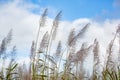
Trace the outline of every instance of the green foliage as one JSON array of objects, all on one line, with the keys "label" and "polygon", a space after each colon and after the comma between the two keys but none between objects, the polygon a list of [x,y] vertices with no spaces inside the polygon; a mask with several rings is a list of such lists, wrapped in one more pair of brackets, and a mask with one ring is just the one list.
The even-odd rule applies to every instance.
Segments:
[{"label": "green foliage", "polygon": [[[14,80],[19,78],[18,73],[17,75],[16,69],[18,64],[14,63],[16,62],[11,61],[7,69],[6,67],[6,70],[3,70],[3,68],[0,74],[0,80]],[[3,71],[4,71],[4,72],[3,73]],[[7,73],[4,73],[5,72]]]}]

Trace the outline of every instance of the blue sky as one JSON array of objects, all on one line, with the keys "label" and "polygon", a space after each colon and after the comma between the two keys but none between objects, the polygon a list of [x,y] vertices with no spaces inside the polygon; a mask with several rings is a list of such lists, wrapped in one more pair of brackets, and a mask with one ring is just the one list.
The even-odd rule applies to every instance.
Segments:
[{"label": "blue sky", "polygon": [[[79,18],[91,18],[100,19],[113,18],[111,19],[116,18],[120,18],[119,14],[120,12],[118,9],[120,9],[120,8],[116,8],[119,7],[120,7],[120,6],[115,7],[116,3],[117,1],[117,3],[120,2],[119,0],[23,0],[23,2],[30,3],[35,4],[33,5],[38,5],[43,8],[47,8],[50,10],[48,11],[53,11],[54,9],[54,12],[50,12],[50,15],[48,16],[52,17],[58,12],[61,10],[62,12],[62,18],[63,20],[67,20],[72,21]],[[32,13],[38,14],[39,10],[38,12],[39,9],[34,9],[30,11],[34,12]],[[15,1],[13,0],[0,0],[1,3],[5,3],[9,1]],[[114,4],[115,2],[115,6]]]},{"label": "blue sky", "polygon": [[38,3],[37,0],[31,0],[32,3],[37,4],[39,4],[44,7],[51,7],[58,10],[62,10],[63,12],[63,18],[69,20],[73,20],[79,18],[92,18],[97,16],[100,15],[100,16],[105,15],[107,16],[107,13],[108,11],[111,12],[114,10],[113,7],[113,2],[115,1],[111,0],[42,0]]},{"label": "blue sky", "polygon": [[[53,9],[57,11],[58,11],[62,10],[63,14],[62,18],[66,20],[74,20],[80,18],[96,18],[94,19],[98,18],[100,19],[113,18],[118,18],[120,17],[119,14],[120,13],[115,6],[116,5],[116,2],[120,2],[119,0],[39,0],[41,1],[35,0],[26,0],[32,3],[37,4],[45,8],[45,7],[48,8]],[[119,7],[118,5],[117,7]],[[114,4],[115,2],[115,5]]]}]

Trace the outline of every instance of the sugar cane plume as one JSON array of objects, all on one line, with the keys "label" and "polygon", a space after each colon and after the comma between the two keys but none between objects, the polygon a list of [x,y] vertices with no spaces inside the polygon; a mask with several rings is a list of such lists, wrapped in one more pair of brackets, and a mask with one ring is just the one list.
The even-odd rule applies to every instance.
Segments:
[{"label": "sugar cane plume", "polygon": [[118,34],[119,45],[118,58],[118,67],[120,64],[120,25],[119,23],[118,28],[116,31]]},{"label": "sugar cane plume", "polygon": [[35,43],[35,49],[34,53],[37,55],[36,53],[38,48],[38,43],[40,32],[41,27],[44,27],[46,21],[47,11],[49,9],[45,9],[40,19],[39,23],[39,27],[36,38]]},{"label": "sugar cane plume", "polygon": [[83,36],[88,28],[90,24],[89,22],[88,24],[87,24],[81,29],[77,35],[76,34],[72,40],[70,40],[69,44],[70,44],[77,41],[79,38],[83,37]]},{"label": "sugar cane plume", "polygon": [[52,27],[53,34],[52,35],[52,40],[54,40],[56,36],[59,23],[61,16],[62,11],[60,11],[56,16],[53,22]]},{"label": "sugar cane plume", "polygon": [[48,46],[48,41],[49,35],[48,30],[44,35],[41,41],[40,46],[38,52],[45,51]]},{"label": "sugar cane plume", "polygon": [[15,60],[16,52],[17,51],[16,46],[13,46],[11,53],[11,59],[14,60]]},{"label": "sugar cane plume", "polygon": [[76,38],[78,38],[82,37],[84,33],[85,33],[88,28],[90,24],[91,23],[89,23],[85,25],[76,36]]},{"label": "sugar cane plume", "polygon": [[5,56],[6,50],[10,43],[12,39],[12,28],[8,33],[6,37],[3,39],[0,45],[0,58],[2,54],[3,56],[4,54],[4,58]]},{"label": "sugar cane plume", "polygon": [[113,46],[117,33],[117,31],[114,37],[111,41],[108,46],[108,48],[106,52],[106,54],[108,54],[107,60],[106,63],[106,68],[108,69],[112,69],[114,67],[113,62],[114,64],[112,54],[113,50]]},{"label": "sugar cane plume", "polygon": [[79,62],[83,63],[83,62],[87,56],[88,54],[88,52],[91,47],[90,45],[88,48],[84,42],[81,46],[80,50],[78,50],[76,54],[76,58],[77,62]]},{"label": "sugar cane plume", "polygon": [[30,54],[30,60],[32,60],[35,56],[34,52],[35,50],[35,42],[33,40],[32,42]]},{"label": "sugar cane plume", "polygon": [[120,24],[119,24],[117,29],[116,32],[116,33],[120,33]]},{"label": "sugar cane plume", "polygon": [[39,22],[40,27],[43,27],[45,25],[47,13],[48,9],[45,9],[40,19],[40,24]]},{"label": "sugar cane plume", "polygon": [[75,41],[71,41],[74,39],[75,35],[75,28],[71,29],[71,30],[69,34],[67,43],[70,48],[72,46],[75,45],[76,41],[74,40]]},{"label": "sugar cane plume", "polygon": [[[99,52],[99,41],[98,43],[97,39],[94,40],[93,49],[93,76],[96,75],[96,77],[97,77],[101,76],[98,74],[100,73],[99,70],[100,72],[99,67],[100,63]],[[93,78],[94,78],[95,77],[93,77]]]},{"label": "sugar cane plume", "polygon": [[[71,29],[70,33],[69,32],[68,41],[67,41],[67,46],[68,46],[68,61],[70,61],[71,62],[72,59],[74,54],[75,54],[75,46],[76,46],[76,41],[75,40],[74,41],[72,41],[75,36],[75,28]],[[71,41],[72,41],[72,42]]]},{"label": "sugar cane plume", "polygon": [[99,43],[96,38],[95,40],[94,40],[93,48],[94,60],[94,61],[98,61],[97,60],[99,56],[98,52],[99,54]]},{"label": "sugar cane plume", "polygon": [[55,54],[54,55],[57,62],[60,57],[61,57],[62,49],[61,41],[59,41]]},{"label": "sugar cane plume", "polygon": [[1,45],[0,46],[0,55],[1,57],[2,53],[3,55],[6,50],[6,39],[5,37],[2,41]]}]

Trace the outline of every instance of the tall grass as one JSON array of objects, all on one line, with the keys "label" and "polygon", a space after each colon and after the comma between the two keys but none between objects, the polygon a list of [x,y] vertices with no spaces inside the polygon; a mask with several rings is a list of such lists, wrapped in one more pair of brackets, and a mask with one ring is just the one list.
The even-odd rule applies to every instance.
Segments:
[{"label": "tall grass", "polygon": [[[100,49],[100,45],[99,40],[95,39],[93,43],[90,45],[85,44],[87,43],[78,43],[78,41],[82,39],[85,35],[84,35],[89,29],[90,23],[86,23],[86,24],[77,34],[76,31],[73,27],[70,32],[65,46],[63,48],[63,42],[64,41],[60,40],[57,45],[56,50],[53,54],[52,51],[52,45],[55,44],[54,42],[57,35],[57,31],[59,26],[61,15],[61,11],[58,13],[53,21],[51,28],[51,30],[45,32],[45,33],[40,41],[39,40],[41,32],[41,27],[45,27],[46,22],[47,18],[46,18],[48,10],[46,8],[45,10],[41,16],[39,24],[39,27],[35,41],[34,39],[31,46],[30,57],[29,55],[30,60],[29,65],[24,64],[22,65],[17,64],[16,61],[15,56],[14,56],[16,53],[16,46],[13,46],[11,52],[8,52],[9,44],[11,43],[12,37],[12,30],[10,30],[7,36],[1,41],[0,48],[0,58],[2,66],[0,69],[0,80],[120,80],[120,67],[119,63],[120,59],[120,48],[119,46],[119,51],[117,65],[114,64],[116,64],[113,58],[114,43],[118,38],[118,43],[120,47],[120,36],[119,38],[120,33],[120,25],[118,25],[118,27],[113,38],[108,45],[108,46],[106,49],[106,58],[107,58],[104,65],[101,65]],[[87,70],[83,67],[87,66],[84,64],[89,55],[91,55],[92,52],[93,59],[93,63],[90,64],[93,65],[92,72],[92,74],[89,74]],[[9,57],[10,61],[10,62],[8,66],[5,65],[6,61]],[[81,45],[78,50],[76,49],[77,45],[77,44]],[[64,60],[64,54],[66,58]],[[27,67],[25,66],[29,66],[29,68]]]}]

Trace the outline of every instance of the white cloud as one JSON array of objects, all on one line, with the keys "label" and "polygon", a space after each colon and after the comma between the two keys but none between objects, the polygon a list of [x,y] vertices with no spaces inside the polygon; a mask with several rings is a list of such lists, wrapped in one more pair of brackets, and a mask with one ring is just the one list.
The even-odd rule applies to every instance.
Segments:
[{"label": "white cloud", "polygon": [[[1,40],[12,27],[14,32],[13,37],[13,44],[16,44],[19,56],[20,56],[22,51],[24,54],[29,53],[30,48],[32,40],[36,40],[35,39],[37,32],[39,24],[39,17],[41,16],[32,13],[27,10],[29,6],[29,8],[35,7],[39,7],[38,6],[31,4],[28,6],[18,6],[19,2],[18,0],[18,2],[14,2],[2,5],[1,7],[0,5],[0,38]],[[57,43],[58,40],[62,40],[62,41],[64,44],[67,39],[67,37],[69,34],[70,29],[74,27],[77,31],[81,29],[85,24],[90,23],[92,23],[91,24],[87,32],[84,37],[80,41],[80,43],[85,42],[89,43],[93,43],[94,39],[97,38],[101,45],[102,52],[106,53],[104,52],[105,48],[109,45],[108,44],[113,37],[112,33],[116,31],[116,28],[119,23],[120,23],[120,19],[112,20],[109,19],[102,22],[96,22],[95,20],[86,18],[81,18],[83,19],[77,19],[71,22],[69,21],[61,21],[59,26],[58,33],[55,43]],[[47,21],[46,27],[41,29],[44,30],[40,32],[42,32],[41,34],[42,36],[45,31],[46,30],[50,30],[52,23],[52,19],[49,18]],[[24,56],[23,53],[22,56]],[[29,59],[25,58],[27,59],[26,61]]]},{"label": "white cloud", "polygon": [[[34,41],[34,37],[36,33],[38,26],[39,16],[37,15],[35,15],[27,11],[24,8],[20,7],[17,6],[18,3],[14,2],[15,3],[10,3],[6,5],[1,6],[0,11],[0,18],[1,16],[0,23],[0,30],[1,34],[0,35],[5,35],[9,30],[9,29],[13,28],[13,42],[16,42],[13,44],[20,45],[20,49],[21,48],[25,49],[25,47],[27,47],[31,45],[30,42],[32,42],[33,39]],[[17,46],[18,47],[19,49],[19,46]],[[25,43],[27,44],[24,44]]]}]

